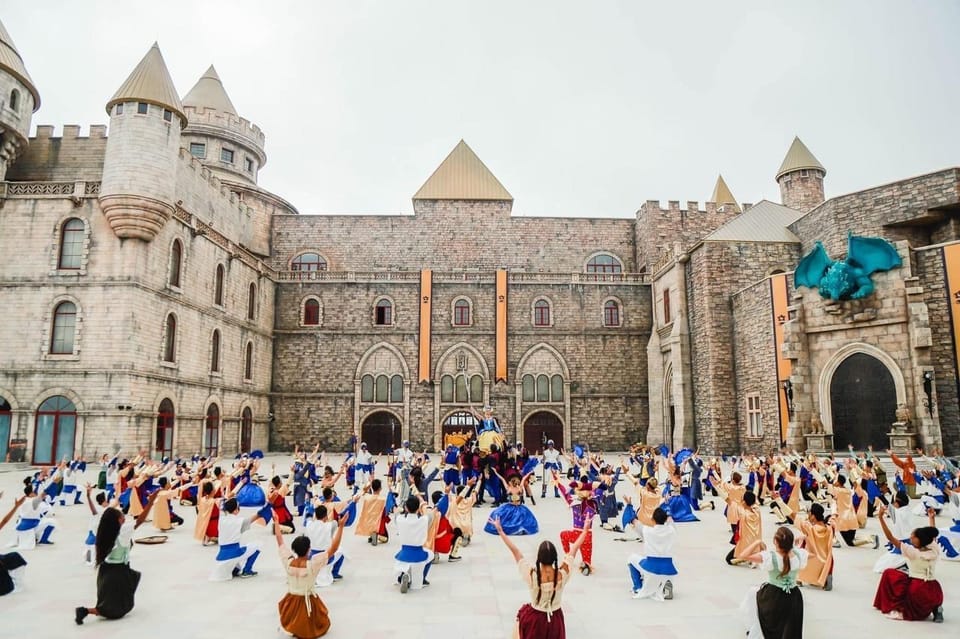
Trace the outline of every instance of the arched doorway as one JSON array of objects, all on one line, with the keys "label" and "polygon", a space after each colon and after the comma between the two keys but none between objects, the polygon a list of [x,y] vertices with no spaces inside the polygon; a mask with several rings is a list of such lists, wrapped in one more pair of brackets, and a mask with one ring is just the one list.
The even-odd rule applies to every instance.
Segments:
[{"label": "arched doorway", "polygon": [[373,454],[384,454],[390,449],[400,448],[401,426],[400,420],[393,414],[385,411],[379,411],[371,414],[364,419],[361,428],[361,441],[367,443],[369,452]]},{"label": "arched doorway", "polygon": [[61,396],[53,396],[44,401],[37,410],[32,463],[36,465],[49,465],[64,458],[72,459],[74,455],[77,413],[74,405],[68,398]]},{"label": "arched doorway", "polygon": [[879,451],[888,447],[887,433],[896,419],[897,396],[894,378],[885,364],[873,356],[863,353],[854,353],[842,361],[835,371],[830,382],[830,391],[832,422],[835,446],[840,450],[852,444],[855,449],[864,450],[870,445]]},{"label": "arched doorway", "polygon": [[244,407],[241,417],[240,450],[241,453],[246,453],[250,452],[252,441],[253,419],[252,412],[249,407]]},{"label": "arched doorway", "polygon": [[212,458],[217,456],[219,448],[219,440],[220,414],[218,404],[212,403],[207,410],[204,425],[202,440],[202,451],[207,458]]},{"label": "arched doorway", "polygon": [[477,422],[476,417],[470,411],[455,411],[446,417],[442,424],[442,438],[444,449],[449,443],[457,446],[461,446],[472,437],[476,435]]},{"label": "arched doorway", "polygon": [[173,452],[173,444],[175,417],[173,403],[166,398],[161,401],[158,411],[156,424],[155,443],[155,451],[159,457],[164,458],[171,457]]},{"label": "arched doorway", "polygon": [[560,418],[552,412],[544,411],[539,411],[528,416],[524,423],[523,432],[524,436],[523,443],[527,450],[533,452],[542,450],[545,446],[547,440],[553,440],[556,449],[564,449],[563,424]]}]

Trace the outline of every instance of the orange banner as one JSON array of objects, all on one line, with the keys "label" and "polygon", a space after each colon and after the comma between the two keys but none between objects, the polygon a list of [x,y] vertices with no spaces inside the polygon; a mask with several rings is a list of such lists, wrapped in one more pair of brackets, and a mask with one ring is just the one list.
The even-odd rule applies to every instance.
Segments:
[{"label": "orange banner", "polygon": [[419,349],[419,369],[418,382],[428,382],[431,378],[431,323],[432,301],[432,270],[421,270],[420,295]]},{"label": "orange banner", "polygon": [[777,366],[779,409],[780,437],[781,441],[786,441],[790,414],[790,400],[788,396],[793,392],[789,382],[792,368],[791,361],[783,356],[782,351],[784,340],[784,323],[789,319],[788,312],[788,283],[786,274],[778,274],[770,278],[771,294],[773,314],[774,338],[775,355]]},{"label": "orange banner", "polygon": [[960,371],[960,244],[952,244],[942,248],[946,274],[947,299],[952,330],[955,359],[955,365]]},{"label": "orange banner", "polygon": [[497,270],[496,275],[496,345],[495,382],[507,382],[507,270]]}]

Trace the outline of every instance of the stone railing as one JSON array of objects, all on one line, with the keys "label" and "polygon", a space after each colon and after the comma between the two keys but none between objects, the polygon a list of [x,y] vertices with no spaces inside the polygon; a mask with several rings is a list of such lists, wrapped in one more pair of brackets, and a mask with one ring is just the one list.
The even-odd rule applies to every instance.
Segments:
[{"label": "stone railing", "polygon": [[99,192],[101,182],[67,181],[35,181],[21,182],[6,182],[0,183],[0,196],[11,198],[62,197],[95,197]]},{"label": "stone railing", "polygon": [[[509,284],[588,284],[641,285],[648,284],[647,274],[638,273],[543,273],[509,272],[508,277]],[[288,271],[276,272],[276,280],[282,282],[302,282],[306,281],[323,282],[419,282],[421,274],[417,271]],[[433,283],[458,283],[493,284],[495,280],[495,271],[436,272],[436,270],[433,274]]]},{"label": "stone railing", "polygon": [[672,250],[668,250],[661,253],[657,260],[654,264],[651,270],[652,273],[658,273],[662,269],[673,261],[674,255]]},{"label": "stone railing", "polygon": [[174,207],[173,217],[181,222],[190,229],[191,233],[205,237],[228,252],[231,259],[237,259],[259,273],[274,277],[278,277],[263,261],[240,245],[232,241],[210,225],[202,221],[179,205]]}]

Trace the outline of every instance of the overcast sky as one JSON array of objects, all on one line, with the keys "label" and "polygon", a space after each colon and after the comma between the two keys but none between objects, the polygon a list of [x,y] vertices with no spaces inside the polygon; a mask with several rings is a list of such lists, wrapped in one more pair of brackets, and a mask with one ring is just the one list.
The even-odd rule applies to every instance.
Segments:
[{"label": "overcast sky", "polygon": [[735,2],[413,1],[279,2],[227,1],[103,2],[2,0],[0,14],[41,94],[42,106],[32,124],[105,124],[104,104],[156,39],[182,96],[213,62],[239,112],[265,130],[268,160],[259,184],[293,203],[303,213],[409,213],[412,195],[462,137],[515,197],[514,215],[630,216],[646,199],[706,201],[720,172],[739,201],[780,200],[774,175],[794,135],[799,135],[827,169],[828,197],[960,164],[960,1],[903,2],[890,0],[775,2]]}]

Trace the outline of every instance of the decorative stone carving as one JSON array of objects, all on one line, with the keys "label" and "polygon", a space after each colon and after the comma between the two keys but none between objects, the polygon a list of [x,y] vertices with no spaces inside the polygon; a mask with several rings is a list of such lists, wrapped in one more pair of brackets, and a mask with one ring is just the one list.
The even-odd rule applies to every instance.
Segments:
[{"label": "decorative stone carving", "polygon": [[119,195],[106,195],[99,198],[100,204],[106,218],[117,237],[123,239],[138,239],[149,242],[154,238],[173,213],[173,206],[158,200],[141,196]]}]

